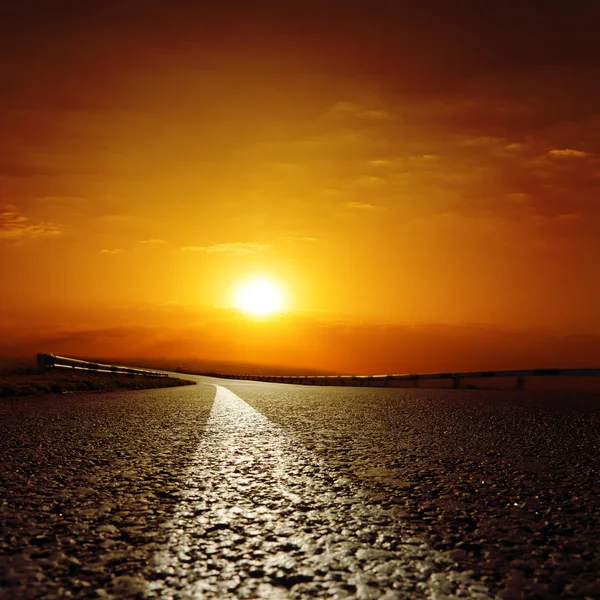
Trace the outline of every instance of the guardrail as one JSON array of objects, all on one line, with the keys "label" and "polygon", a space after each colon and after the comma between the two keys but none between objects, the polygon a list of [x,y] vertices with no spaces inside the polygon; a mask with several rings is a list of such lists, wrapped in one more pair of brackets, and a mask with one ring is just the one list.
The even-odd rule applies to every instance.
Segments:
[{"label": "guardrail", "polygon": [[451,380],[453,389],[459,389],[463,380],[512,377],[516,378],[516,389],[524,389],[525,377],[600,377],[600,368],[559,369],[545,368],[543,369],[484,371],[420,374],[373,375],[367,376],[334,375],[330,376],[265,376],[235,375],[221,376],[228,379],[246,380],[306,385],[372,387],[394,387],[399,385],[395,382],[411,382],[413,387],[419,387],[420,382],[430,380]]},{"label": "guardrail", "polygon": [[43,373],[50,369],[57,368],[66,368],[71,369],[106,373],[121,374],[131,376],[167,377],[169,375],[161,372],[122,366],[98,363],[77,359],[59,356],[52,354],[37,354],[37,360],[38,372]]}]

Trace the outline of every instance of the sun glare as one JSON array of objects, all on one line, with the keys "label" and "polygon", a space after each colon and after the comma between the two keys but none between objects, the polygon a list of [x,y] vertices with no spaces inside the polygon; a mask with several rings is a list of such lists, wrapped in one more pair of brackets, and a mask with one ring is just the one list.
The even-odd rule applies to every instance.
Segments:
[{"label": "sun glare", "polygon": [[270,281],[262,279],[253,279],[242,284],[237,291],[235,298],[235,306],[240,309],[252,314],[259,315],[266,315],[280,310],[283,306],[283,295],[279,287]]}]

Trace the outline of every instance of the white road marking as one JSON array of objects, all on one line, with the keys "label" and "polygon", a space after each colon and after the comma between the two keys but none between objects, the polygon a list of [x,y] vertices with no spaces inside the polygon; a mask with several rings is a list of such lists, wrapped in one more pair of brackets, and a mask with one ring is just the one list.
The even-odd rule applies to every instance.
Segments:
[{"label": "white road marking", "polygon": [[182,500],[169,526],[172,531],[167,547],[155,556],[156,580],[149,582],[148,594],[161,598],[292,598],[319,597],[368,599],[373,598],[491,598],[488,590],[456,565],[447,554],[434,551],[419,539],[410,536],[389,513],[373,503],[348,480],[332,474],[331,469],[313,453],[301,447],[284,431],[226,388],[216,385],[215,401],[201,441],[193,458]]}]

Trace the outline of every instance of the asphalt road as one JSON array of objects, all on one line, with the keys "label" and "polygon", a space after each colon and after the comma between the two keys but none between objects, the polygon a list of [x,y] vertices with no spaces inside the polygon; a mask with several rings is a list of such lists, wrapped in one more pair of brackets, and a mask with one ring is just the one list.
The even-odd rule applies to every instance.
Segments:
[{"label": "asphalt road", "polygon": [[600,396],[596,394],[335,388],[298,386],[198,378],[198,386],[134,392],[28,398],[0,403],[0,599],[11,598],[405,598],[600,598]]}]

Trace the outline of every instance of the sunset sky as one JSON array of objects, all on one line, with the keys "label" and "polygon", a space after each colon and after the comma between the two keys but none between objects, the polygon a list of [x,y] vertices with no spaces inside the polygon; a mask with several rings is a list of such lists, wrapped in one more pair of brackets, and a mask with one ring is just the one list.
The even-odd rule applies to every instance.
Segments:
[{"label": "sunset sky", "polygon": [[[137,357],[215,361],[352,373],[408,372],[459,369],[600,365],[600,7],[596,0],[565,2],[383,1],[223,1],[214,3],[147,0],[136,2],[2,0],[0,14],[0,356],[26,356],[41,351],[119,360]],[[284,311],[259,318],[234,308],[235,286],[257,276],[274,282],[284,295]]]}]

